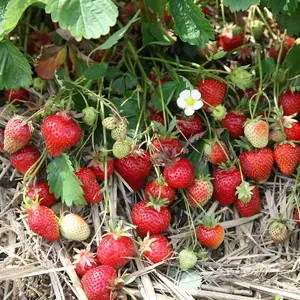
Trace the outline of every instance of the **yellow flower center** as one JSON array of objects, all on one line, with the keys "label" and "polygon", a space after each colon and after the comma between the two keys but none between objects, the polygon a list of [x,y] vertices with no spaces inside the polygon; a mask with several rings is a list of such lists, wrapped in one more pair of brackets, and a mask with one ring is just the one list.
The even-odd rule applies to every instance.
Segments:
[{"label": "yellow flower center", "polygon": [[186,101],[187,106],[193,106],[195,103],[195,101],[191,96],[187,98]]}]

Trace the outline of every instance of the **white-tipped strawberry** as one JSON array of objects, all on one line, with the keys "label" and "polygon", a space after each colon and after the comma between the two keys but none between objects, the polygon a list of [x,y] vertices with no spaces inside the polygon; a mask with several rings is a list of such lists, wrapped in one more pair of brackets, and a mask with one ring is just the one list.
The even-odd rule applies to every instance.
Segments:
[{"label": "white-tipped strawberry", "polygon": [[94,254],[87,249],[80,250],[76,249],[73,250],[77,253],[73,258],[73,263],[75,266],[75,270],[78,275],[78,276],[82,277],[85,273],[93,268],[97,267],[99,265],[99,261],[98,260],[95,256],[95,254]]},{"label": "white-tipped strawberry", "polygon": [[269,139],[269,127],[267,123],[259,118],[254,119],[246,121],[244,128],[244,133],[246,137],[253,146],[257,148],[262,148],[267,146]]}]

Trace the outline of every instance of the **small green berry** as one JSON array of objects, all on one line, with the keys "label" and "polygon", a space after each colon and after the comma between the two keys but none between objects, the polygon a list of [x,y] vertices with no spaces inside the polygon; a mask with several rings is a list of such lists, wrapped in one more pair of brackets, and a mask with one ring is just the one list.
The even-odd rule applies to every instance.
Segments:
[{"label": "small green berry", "polygon": [[179,264],[180,268],[186,270],[191,269],[196,265],[197,261],[197,255],[191,250],[187,249],[183,249],[179,254]]},{"label": "small green berry", "polygon": [[129,154],[131,152],[132,144],[130,141],[126,140],[122,141],[116,141],[113,146],[113,153],[115,157],[119,159],[123,158]]},{"label": "small green berry", "polygon": [[41,92],[42,91],[46,88],[47,82],[44,80],[38,77],[37,77],[33,79],[33,88],[36,89],[36,90]]},{"label": "small green berry", "polygon": [[113,130],[112,128],[111,135],[112,139],[116,140],[117,141],[122,141],[126,139],[127,133],[127,125],[126,120],[121,120],[121,121]]},{"label": "small green berry", "polygon": [[118,123],[118,119],[116,117],[112,116],[113,117],[106,117],[102,122],[103,127],[107,129],[108,130],[112,130],[117,127]]},{"label": "small green berry", "polygon": [[95,108],[93,107],[86,107],[86,108],[82,110],[83,115],[84,114],[82,119],[85,124],[91,126],[95,123],[97,116],[97,112]]}]

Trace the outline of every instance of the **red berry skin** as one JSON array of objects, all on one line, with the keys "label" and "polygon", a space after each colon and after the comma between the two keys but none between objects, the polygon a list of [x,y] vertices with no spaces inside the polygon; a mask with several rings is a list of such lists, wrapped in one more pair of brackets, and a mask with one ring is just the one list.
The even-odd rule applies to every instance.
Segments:
[{"label": "red berry skin", "polygon": [[56,114],[49,116],[45,119],[41,127],[41,131],[46,143],[47,152],[54,157],[58,157],[80,141],[82,135],[82,131],[80,127],[77,123],[73,121],[70,115],[65,112],[61,111]]},{"label": "red berry skin", "polygon": [[[106,163],[98,161],[100,162],[89,167],[89,169],[91,169],[95,175],[97,180],[100,181],[104,181],[105,177],[105,164]],[[109,159],[107,162],[107,177],[109,178],[112,174],[114,170],[114,161],[113,159]]]},{"label": "red berry skin", "polygon": [[161,124],[164,126],[165,124],[163,116],[163,113],[162,112],[158,112],[154,110],[151,110],[151,120]]},{"label": "red berry skin", "polygon": [[158,234],[165,232],[170,224],[171,216],[170,212],[166,207],[162,206],[159,211],[158,211],[152,207],[147,207],[148,202],[150,201],[144,200],[139,202],[133,207],[131,217],[132,215],[132,221],[135,226],[137,226],[136,230],[139,236],[145,237],[149,231],[149,235]]},{"label": "red berry skin", "polygon": [[4,130],[0,128],[0,151],[2,151],[4,147]]},{"label": "red berry skin", "polygon": [[34,201],[35,201],[37,198],[41,206],[45,206],[50,207],[56,203],[58,201],[57,200],[54,195],[50,192],[50,188],[47,182],[45,181],[39,181],[41,182],[37,182],[35,185],[31,185],[28,192],[27,192],[26,196]]},{"label": "red berry skin", "polygon": [[222,104],[224,100],[227,88],[225,84],[222,82],[218,80],[214,79],[206,79],[202,80],[199,80],[197,84],[198,89],[201,93],[201,97],[204,101],[204,107],[206,110],[210,110],[217,106]]},{"label": "red berry skin", "polygon": [[254,187],[256,188],[252,189],[252,196],[249,202],[248,203],[244,203],[242,202],[238,199],[236,202],[236,206],[239,213],[241,217],[249,217],[254,215],[260,212],[261,208],[261,204],[258,187]]},{"label": "red berry skin", "polygon": [[279,105],[282,106],[284,113],[284,115],[288,116],[296,113],[300,113],[300,92],[294,91],[296,92],[293,92],[290,90],[286,92],[281,94],[279,97]]},{"label": "red berry skin", "polygon": [[204,128],[203,123],[200,117],[196,114],[192,115],[194,116],[188,117],[180,115],[177,116],[177,128],[184,137],[188,139],[197,134],[198,134],[202,133]]},{"label": "red berry skin", "polygon": [[153,140],[152,145],[153,152],[154,154],[159,153],[173,154],[176,155],[181,153],[182,147],[181,141],[175,138],[157,138]]},{"label": "red berry skin", "polygon": [[151,196],[155,199],[159,198],[160,199],[167,199],[167,201],[164,205],[168,206],[175,200],[176,196],[176,189],[173,188],[169,186],[166,182],[162,185],[157,184],[157,182],[156,181],[152,181],[148,183],[145,188],[145,196],[146,200],[150,200],[150,196]]},{"label": "red berry skin", "polygon": [[97,252],[97,256],[100,263],[104,265],[108,265],[113,267],[118,270],[122,268],[129,262],[130,258],[134,256],[135,252],[135,247],[133,242],[131,238],[126,236],[121,236],[115,237],[111,234],[108,234],[100,241]]},{"label": "red berry skin", "polygon": [[151,261],[152,263],[156,263],[161,262],[168,259],[168,258],[172,257],[173,253],[173,250],[167,238],[161,235],[152,235],[148,238],[151,239],[155,239],[143,253],[144,257]]},{"label": "red berry skin", "polygon": [[186,188],[192,185],[193,184],[195,175],[194,168],[190,160],[186,158],[180,158],[180,159],[176,161],[170,166],[166,166],[164,170],[164,175],[165,179],[169,186],[177,189],[181,189]]},{"label": "red berry skin", "polygon": [[34,146],[30,145],[26,145],[25,147],[18,151],[11,154],[10,157],[10,161],[13,167],[19,171],[20,173],[25,174],[28,170],[39,158],[39,153],[37,149]]},{"label": "red berry skin", "polygon": [[129,185],[134,191],[141,189],[150,173],[152,166],[149,153],[143,150],[140,150],[140,155],[130,154],[125,157],[121,159],[115,159],[115,169],[123,178]]},{"label": "red berry skin", "polygon": [[21,88],[17,90],[5,90],[4,95],[5,95],[5,99],[10,102],[14,102],[14,104],[17,104],[19,102],[14,100],[25,100],[29,98],[29,93],[26,89],[22,88]]},{"label": "red berry skin", "polygon": [[241,46],[243,43],[244,39],[244,35],[243,33],[239,35],[234,35],[231,31],[231,33],[220,35],[219,40],[221,47],[226,51],[230,51]]},{"label": "red berry skin", "polygon": [[240,154],[239,158],[242,171],[244,175],[257,182],[262,183],[268,180],[271,173],[274,161],[274,157],[273,152],[270,148],[265,147],[257,150],[249,151],[244,152]]},{"label": "red berry skin", "polygon": [[[294,45],[295,39],[289,36],[286,36],[285,39],[284,45],[283,47],[281,56],[280,61],[282,62],[285,58],[287,54],[290,49]],[[269,53],[270,57],[272,57],[276,62],[278,59],[278,58],[280,51],[280,42],[278,45],[274,46],[273,46],[269,49]]]},{"label": "red berry skin", "polygon": [[300,226],[300,212],[298,208],[296,206],[296,209],[294,213],[294,219],[297,225]]},{"label": "red berry skin", "polygon": [[243,126],[246,120],[247,120],[247,116],[244,115],[233,111],[229,111],[221,122],[223,127],[227,129],[232,138],[237,139],[243,136],[244,136],[244,128]]},{"label": "red berry skin", "polygon": [[223,241],[224,239],[224,228],[220,225],[216,225],[216,226],[212,228],[208,228],[206,227],[202,224],[201,223],[197,229],[197,238],[201,245],[205,246],[210,249],[215,249],[219,247]]},{"label": "red berry skin", "polygon": [[300,125],[297,121],[297,123],[292,123],[291,126],[293,127],[289,128],[284,128],[285,133],[286,135],[286,139],[288,140],[299,141],[300,139]]},{"label": "red berry skin", "polygon": [[90,270],[100,265],[100,264],[97,258],[93,258],[93,261],[90,261],[90,265],[86,264],[82,265],[79,263],[75,264],[75,270],[78,276],[81,277],[85,274]]},{"label": "red berry skin", "polygon": [[83,190],[85,199],[88,203],[99,203],[103,199],[103,195],[100,191],[100,186],[97,181],[94,173],[91,169],[87,168],[81,168],[80,170],[75,173],[77,177],[81,183],[81,186]]},{"label": "red berry skin", "polygon": [[34,206],[31,208],[27,209],[28,217],[28,224],[30,229],[35,233],[52,242],[58,240],[59,236],[59,230],[57,218],[51,209],[45,206]]},{"label": "red berry skin", "polygon": [[277,144],[274,150],[274,157],[277,164],[281,172],[285,175],[290,175],[294,173],[298,164],[300,160],[300,146],[296,144],[292,145],[288,143],[284,143],[286,144]]},{"label": "red berry skin", "polygon": [[212,150],[212,151],[208,159],[212,164],[216,165],[224,163],[226,163],[230,155],[229,149],[225,143],[221,142],[221,145],[217,142],[213,145]]},{"label": "red berry skin", "polygon": [[89,300],[111,300],[112,288],[111,288],[113,284],[117,277],[116,271],[112,266],[103,265],[92,269],[87,272],[82,278],[81,282],[86,295]]},{"label": "red berry skin", "polygon": [[214,194],[215,198],[219,201],[220,205],[224,206],[229,205],[236,201],[237,199],[236,192],[236,188],[240,185],[242,181],[240,172],[235,167],[231,167],[233,168],[223,170],[223,169],[219,168],[216,168],[213,173],[213,178]]},{"label": "red berry skin", "polygon": [[203,207],[209,200],[212,196],[213,192],[213,187],[212,183],[208,180],[204,179],[196,179],[194,183],[194,184],[187,188],[187,192],[186,197],[190,205],[194,207],[199,207],[199,206]]}]

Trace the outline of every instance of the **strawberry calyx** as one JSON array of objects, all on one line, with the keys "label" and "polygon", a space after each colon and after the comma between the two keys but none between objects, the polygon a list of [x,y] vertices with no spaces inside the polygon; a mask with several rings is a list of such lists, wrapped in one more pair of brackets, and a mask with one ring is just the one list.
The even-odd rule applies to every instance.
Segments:
[{"label": "strawberry calyx", "polygon": [[146,207],[152,207],[159,212],[160,212],[161,207],[166,206],[166,204],[168,201],[168,199],[166,198],[155,198],[151,195],[149,195],[149,200],[147,204],[146,203]]},{"label": "strawberry calyx", "polygon": [[217,216],[213,213],[211,214],[205,214],[203,218],[201,223],[205,226],[204,227],[209,229],[212,228],[216,227],[219,223],[220,217],[221,219],[221,216]]},{"label": "strawberry calyx", "polygon": [[86,265],[87,266],[91,267],[93,264],[97,264],[96,260],[95,259],[96,254],[93,253],[88,250],[90,249],[83,249],[81,250],[74,248],[74,250],[76,253],[77,254],[73,256],[73,260],[72,264],[77,265],[75,264],[79,264],[82,269],[84,269]]},{"label": "strawberry calyx", "polygon": [[225,106],[223,105],[219,105],[215,107],[214,108],[212,112],[212,116],[213,116],[215,120],[219,120],[220,121],[225,118],[227,111]]},{"label": "strawberry calyx", "polygon": [[91,160],[87,166],[88,167],[99,167],[103,172],[104,170],[104,166],[105,162],[107,162],[111,160],[113,160],[114,159],[106,155],[105,154],[103,151],[98,151],[93,153],[92,153],[86,157]]},{"label": "strawberry calyx", "polygon": [[161,187],[164,186],[165,182],[166,182],[164,176],[161,174],[160,176],[156,178],[155,183],[159,186]]},{"label": "strawberry calyx", "polygon": [[22,208],[28,212],[35,210],[36,208],[40,206],[38,196],[34,200],[28,197],[26,197],[22,203]]},{"label": "strawberry calyx", "polygon": [[153,131],[157,133],[157,138],[161,137],[164,138],[178,138],[178,133],[179,133],[176,129],[175,131],[173,130],[177,128],[176,127],[177,122],[175,118],[170,122],[168,128],[161,124],[161,123],[154,121],[152,121],[152,125]]},{"label": "strawberry calyx", "polygon": [[123,236],[130,237],[133,235],[130,233],[129,234],[129,230],[131,230],[136,227],[132,225],[131,226],[127,225],[125,227],[122,220],[121,220],[117,223],[110,219],[108,224],[107,233],[103,236],[111,235],[116,241],[119,237]]},{"label": "strawberry calyx", "polygon": [[142,255],[145,251],[151,251],[150,245],[157,240],[155,239],[157,238],[150,238],[150,236],[149,232],[148,232],[145,238],[140,242],[139,241],[140,249],[139,247],[139,251]]},{"label": "strawberry calyx", "polygon": [[237,25],[236,25],[232,27],[232,33],[234,36],[238,36],[242,34],[243,32],[243,30],[241,26]]},{"label": "strawberry calyx", "polygon": [[252,185],[252,187],[248,182],[244,181],[236,188],[236,195],[238,195],[238,199],[243,203],[249,203],[252,197],[253,193],[252,190],[256,187]]},{"label": "strawberry calyx", "polygon": [[296,122],[298,121],[293,118],[296,117],[297,113],[294,114],[289,116],[283,116],[282,119],[282,123],[285,128],[292,128],[292,124],[294,123],[298,123]]}]

